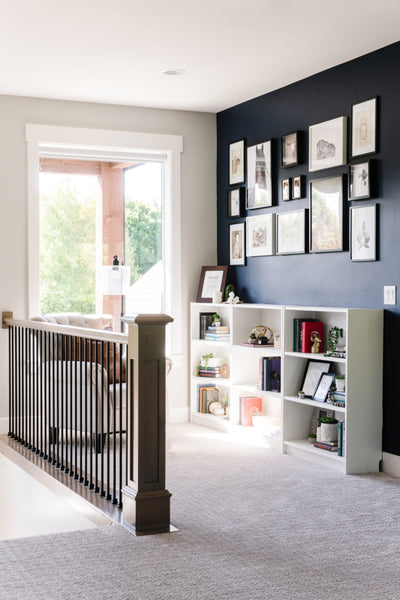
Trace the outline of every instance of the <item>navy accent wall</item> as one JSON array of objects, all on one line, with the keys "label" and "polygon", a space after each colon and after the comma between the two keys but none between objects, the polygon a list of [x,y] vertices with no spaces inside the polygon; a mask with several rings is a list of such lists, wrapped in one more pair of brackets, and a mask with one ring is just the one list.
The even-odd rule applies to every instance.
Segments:
[{"label": "navy accent wall", "polygon": [[[361,263],[351,262],[349,252],[247,258],[246,266],[231,267],[229,277],[241,299],[249,302],[375,308],[385,308],[384,377],[384,417],[383,450],[400,455],[400,381],[399,376],[400,310],[400,145],[400,42],[283,88],[221,112],[217,116],[218,264],[229,264],[229,224],[245,221],[245,217],[238,219],[227,219],[228,165],[229,143],[243,138],[248,146],[273,138],[273,166],[274,198],[272,207],[247,211],[247,216],[309,207],[309,180],[341,173],[347,174],[348,167],[344,166],[311,173],[308,172],[308,126],[341,116],[348,116],[348,162],[356,162],[350,160],[350,117],[352,104],[378,95],[378,154],[370,156],[373,161],[372,180],[374,195],[370,200],[349,203],[345,194],[344,213],[348,215],[350,205],[373,203],[378,204],[378,261]],[[280,136],[294,131],[303,131],[301,148],[303,157],[302,165],[280,169]],[[286,202],[280,199],[280,182],[282,178],[305,175],[307,187],[307,198]],[[387,307],[383,305],[383,285],[397,285],[398,306]],[[348,240],[348,225],[344,232]]]}]

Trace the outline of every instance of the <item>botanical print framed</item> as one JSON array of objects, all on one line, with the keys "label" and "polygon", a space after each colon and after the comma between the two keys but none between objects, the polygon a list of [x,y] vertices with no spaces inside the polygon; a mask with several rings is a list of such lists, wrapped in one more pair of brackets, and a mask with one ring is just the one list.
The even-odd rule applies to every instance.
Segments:
[{"label": "botanical print framed", "polygon": [[275,254],[275,215],[271,213],[261,215],[248,217],[246,219],[246,257],[259,256],[270,256]]},{"label": "botanical print framed", "polygon": [[247,150],[247,209],[254,209],[271,206],[272,204],[272,189],[271,166],[271,140],[248,147]]},{"label": "botanical print framed", "polygon": [[372,205],[352,206],[350,210],[351,232],[351,246],[350,257],[352,261],[376,261],[376,204]]},{"label": "botanical print framed", "polygon": [[229,184],[232,185],[244,183],[245,177],[245,166],[244,162],[245,158],[244,153],[244,140],[240,140],[230,144],[229,147]]},{"label": "botanical print framed", "polygon": [[299,199],[303,198],[305,185],[304,184],[304,177],[300,175],[299,176],[293,177],[292,190],[292,199]]},{"label": "botanical print framed", "polygon": [[222,266],[202,266],[197,295],[197,302],[212,302],[215,291],[224,293],[228,267],[226,265]]},{"label": "botanical print framed", "polygon": [[316,171],[346,164],[346,128],[347,118],[343,116],[314,125],[309,127],[309,171]]},{"label": "botanical print framed", "polygon": [[343,175],[336,176],[310,181],[310,252],[331,252],[343,250]]},{"label": "botanical print framed", "polygon": [[245,196],[245,187],[238,187],[228,191],[228,217],[231,218],[239,217],[243,216],[244,212]]},{"label": "botanical print framed", "polygon": [[373,154],[377,152],[377,96],[359,103],[352,105],[351,118],[351,150],[352,157],[364,156],[369,154]]},{"label": "botanical print framed", "polygon": [[348,200],[358,200],[370,198],[370,161],[367,160],[362,162],[351,164],[349,166],[348,189]]},{"label": "botanical print framed", "polygon": [[235,225],[230,225],[230,265],[245,265],[245,236],[244,223],[233,224]]},{"label": "botanical print framed", "polygon": [[298,132],[294,132],[281,137],[281,167],[284,168],[294,166],[298,164]]},{"label": "botanical print framed", "polygon": [[281,255],[288,254],[301,254],[306,252],[306,212],[305,208],[300,210],[280,213],[277,214],[277,254]]},{"label": "botanical print framed", "polygon": [[287,201],[291,199],[291,182],[290,178],[286,178],[281,180],[281,196],[283,201]]}]

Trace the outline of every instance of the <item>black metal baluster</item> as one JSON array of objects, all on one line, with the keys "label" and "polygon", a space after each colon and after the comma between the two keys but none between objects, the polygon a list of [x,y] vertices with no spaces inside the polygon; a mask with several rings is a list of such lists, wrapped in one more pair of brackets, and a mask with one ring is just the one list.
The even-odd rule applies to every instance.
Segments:
[{"label": "black metal baluster", "polygon": [[26,413],[25,409],[26,401],[26,389],[25,385],[26,381],[26,329],[22,329],[22,353],[20,358],[21,364],[22,377],[21,398],[21,405],[22,409],[21,416],[21,442],[23,445],[26,441],[25,434],[25,417]]},{"label": "black metal baluster", "polygon": [[110,483],[111,479],[110,472],[110,413],[110,389],[111,385],[110,378],[110,342],[107,342],[107,354],[106,358],[107,368],[106,374],[107,372],[107,451],[106,455],[107,467],[107,488],[106,499],[111,501],[112,497],[110,491]]},{"label": "black metal baluster", "polygon": [[31,396],[32,392],[31,387],[31,371],[32,367],[31,344],[31,330],[28,328],[26,328],[27,344],[27,405],[27,446],[30,450],[32,448],[31,439],[32,412],[31,409]]},{"label": "black metal baluster", "polygon": [[61,352],[60,371],[61,369],[60,378],[60,425],[59,436],[61,447],[60,468],[63,472],[65,470],[64,455],[64,412],[65,404],[64,381],[64,373],[66,365],[66,337],[62,333],[61,338]]},{"label": "black metal baluster", "polygon": [[14,387],[13,376],[13,328],[11,325],[8,329],[9,354],[9,417],[8,436],[12,437],[12,428],[13,406],[13,391]]},{"label": "black metal baluster", "polygon": [[92,386],[93,378],[93,344],[91,338],[89,341],[90,345],[89,349],[90,361],[90,404],[89,408],[90,430],[90,437],[89,470],[89,489],[94,489],[93,478],[93,384]]},{"label": "black metal baluster", "polygon": [[66,389],[69,391],[68,398],[66,398],[66,442],[65,440],[66,448],[66,465],[65,472],[68,473],[72,470],[72,451],[69,452],[69,448],[73,446],[71,445],[72,427],[72,389],[73,385],[72,370],[73,344],[72,336],[68,336],[69,356],[68,360],[68,364],[69,368],[66,370],[69,374],[69,381],[67,380],[67,384]]},{"label": "black metal baluster", "polygon": [[55,400],[56,404],[56,425],[55,434],[56,450],[55,464],[59,468],[61,464],[60,461],[60,351],[59,353],[60,348],[59,343],[60,343],[59,334],[57,333],[55,334],[56,346],[56,382],[55,380],[56,388],[56,396]]},{"label": "black metal baluster", "polygon": [[117,403],[116,392],[116,348],[117,346],[115,342],[113,342],[113,501],[112,499],[113,504],[117,504],[118,501],[116,496],[117,492],[116,481],[117,469],[116,462],[117,452],[116,445],[117,437],[116,410]]},{"label": "black metal baluster", "polygon": [[98,457],[99,435],[99,429],[98,425],[99,413],[98,401],[99,397],[98,382],[98,371],[99,365],[98,354],[98,350],[99,342],[95,341],[95,402],[95,489],[94,487],[96,493],[100,492],[99,491],[98,478]]},{"label": "black metal baluster", "polygon": [[128,345],[125,344],[126,362],[126,377],[125,400],[125,461],[125,480],[124,484],[128,486],[128,442],[129,412],[129,392],[128,388],[131,384],[130,379],[129,356],[129,350]]},{"label": "black metal baluster", "polygon": [[85,454],[84,477],[84,484],[86,487],[89,483],[88,478],[88,448],[89,450],[88,441],[88,434],[89,436],[88,427],[88,363],[88,344],[91,342],[87,339],[85,339],[84,354],[85,376],[85,396],[84,419],[85,447]]},{"label": "black metal baluster", "polygon": [[43,422],[44,418],[43,407],[43,396],[44,392],[43,383],[44,375],[43,370],[45,362],[45,357],[43,343],[43,331],[39,330],[40,339],[39,337],[40,347],[40,370],[39,374],[40,384],[39,386],[40,392],[40,448],[39,454],[42,458],[43,454]]},{"label": "black metal baluster", "polygon": [[84,392],[83,387],[83,370],[82,372],[83,364],[83,347],[84,339],[80,337],[80,350],[79,354],[80,358],[80,400],[79,407],[80,417],[79,421],[80,427],[80,457],[79,480],[81,483],[84,481],[83,472],[83,410],[83,396]]},{"label": "black metal baluster", "polygon": [[118,504],[119,508],[122,508],[122,470],[123,466],[122,461],[123,452],[122,437],[122,429],[123,431],[122,422],[122,379],[123,381],[122,372],[122,354],[123,348],[122,344],[119,344],[119,483],[118,487],[119,493],[119,497]]},{"label": "black metal baluster", "polygon": [[46,461],[48,457],[47,448],[47,426],[48,418],[49,388],[49,381],[48,379],[49,375],[48,352],[48,332],[44,331],[43,333],[44,341],[44,365],[43,369],[44,389],[44,442],[43,449],[44,447],[43,457]]},{"label": "black metal baluster", "polygon": [[56,455],[55,436],[56,407],[56,392],[55,388],[57,380],[56,377],[56,370],[57,366],[56,361],[56,353],[55,346],[56,348],[55,339],[55,334],[56,333],[52,332],[52,385],[51,389],[52,407],[52,417],[51,421],[52,425],[51,430],[52,434],[51,439],[52,442],[51,447],[51,461],[53,465],[56,464],[55,455]]},{"label": "black metal baluster", "polygon": [[104,386],[105,382],[104,373],[104,359],[105,345],[103,340],[101,343],[101,425],[100,448],[101,455],[100,460],[101,460],[100,471],[100,495],[105,497],[104,482],[104,434],[105,436],[104,429]]},{"label": "black metal baluster", "polygon": [[79,346],[79,338],[75,337],[75,354],[74,358],[75,376],[75,383],[74,390],[75,388],[74,407],[74,469],[74,479],[78,479],[78,458],[77,460],[78,452],[77,444],[78,438],[78,376],[78,368]]}]

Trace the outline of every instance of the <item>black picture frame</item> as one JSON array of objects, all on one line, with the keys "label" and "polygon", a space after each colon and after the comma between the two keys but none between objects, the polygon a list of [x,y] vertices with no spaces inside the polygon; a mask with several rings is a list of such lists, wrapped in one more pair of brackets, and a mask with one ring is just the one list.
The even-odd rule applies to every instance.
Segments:
[{"label": "black picture frame", "polygon": [[272,206],[273,202],[272,169],[273,157],[272,139],[247,147],[247,209],[250,210],[268,207]]},{"label": "black picture frame", "polygon": [[312,400],[323,403],[326,402],[327,397],[335,377],[335,373],[331,373],[322,373],[319,380],[312,397]]},{"label": "black picture frame", "polygon": [[316,389],[321,376],[324,373],[328,373],[331,366],[331,362],[327,361],[320,361],[309,359],[307,362],[301,386],[301,389],[304,393],[307,398],[312,398]]},{"label": "black picture frame", "polygon": [[285,178],[281,180],[281,195],[282,201],[289,201],[292,199],[291,194],[292,194],[291,183],[291,178]]},{"label": "black picture frame", "polygon": [[344,213],[343,209],[344,197],[344,178],[343,174],[317,179],[310,181],[310,198],[309,253],[341,252],[345,249],[344,232]]},{"label": "black picture frame", "polygon": [[246,140],[242,139],[235,142],[229,143],[229,185],[235,185],[240,184],[245,182],[245,141]]},{"label": "black picture frame", "polygon": [[378,97],[376,96],[354,104],[351,106],[351,158],[363,157],[377,153],[377,137],[378,121],[377,117],[378,109]]},{"label": "black picture frame", "polygon": [[293,167],[299,164],[299,132],[296,131],[285,135],[281,136],[281,154],[280,158],[281,168]]},{"label": "black picture frame", "polygon": [[300,199],[305,197],[305,178],[302,174],[297,176],[292,177],[292,184],[291,188],[292,190],[292,194],[291,196],[293,200]]},{"label": "black picture frame", "polygon": [[348,201],[369,199],[371,196],[371,161],[368,159],[350,164],[348,170]]},{"label": "black picture frame", "polygon": [[230,226],[229,239],[229,243],[230,265],[243,266],[246,264],[246,248],[245,225],[244,221],[239,223],[231,224]]},{"label": "black picture frame", "polygon": [[243,187],[238,187],[228,190],[227,195],[227,212],[228,218],[238,218],[243,216],[245,211],[245,187],[241,186]]},{"label": "black picture frame", "polygon": [[197,296],[197,302],[211,303],[213,300],[213,296],[214,292],[218,291],[224,294],[227,275],[228,267],[227,265],[223,265],[219,266],[203,266],[201,270]]}]

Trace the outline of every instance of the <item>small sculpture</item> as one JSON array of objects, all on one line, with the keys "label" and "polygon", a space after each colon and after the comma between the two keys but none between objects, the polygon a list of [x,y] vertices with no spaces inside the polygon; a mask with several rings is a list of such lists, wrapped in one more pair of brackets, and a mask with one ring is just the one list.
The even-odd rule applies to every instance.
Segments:
[{"label": "small sculpture", "polygon": [[234,292],[232,290],[229,294],[227,299],[226,302],[230,304],[236,304],[240,301],[238,296],[235,296]]},{"label": "small sculpture", "polygon": [[310,336],[310,339],[312,344],[311,349],[311,353],[319,353],[319,351],[320,345],[322,341],[317,331],[313,331]]}]

